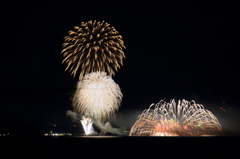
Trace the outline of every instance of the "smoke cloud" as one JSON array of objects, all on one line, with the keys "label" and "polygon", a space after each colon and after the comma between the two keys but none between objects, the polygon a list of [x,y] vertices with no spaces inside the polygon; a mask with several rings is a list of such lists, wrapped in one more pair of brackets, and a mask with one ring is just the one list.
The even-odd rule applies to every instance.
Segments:
[{"label": "smoke cloud", "polygon": [[[102,131],[105,132],[121,136],[128,136],[128,133],[126,132],[125,131],[123,128],[113,128],[109,122],[108,122],[104,124],[99,121],[96,119],[94,120],[93,121],[94,126],[95,126]],[[66,112],[66,116],[70,117],[72,121],[73,122],[77,122],[79,123],[81,119],[80,115],[76,112],[69,110]]]},{"label": "smoke cloud", "polygon": [[98,120],[94,120],[94,122],[93,122],[96,127],[97,127],[102,131],[114,134],[121,136],[128,136],[128,133],[123,130],[125,129],[117,128],[113,128],[109,122],[107,122],[104,124],[103,124],[99,121]]},{"label": "smoke cloud", "polygon": [[76,112],[70,110],[69,109],[66,113],[67,116],[71,118],[72,122],[79,122],[81,118],[80,117]]}]

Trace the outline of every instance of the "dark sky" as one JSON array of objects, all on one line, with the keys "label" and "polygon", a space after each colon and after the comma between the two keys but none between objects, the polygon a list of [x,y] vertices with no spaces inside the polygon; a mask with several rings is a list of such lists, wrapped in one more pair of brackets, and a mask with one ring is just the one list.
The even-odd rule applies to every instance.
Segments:
[{"label": "dark sky", "polygon": [[[238,37],[239,26],[237,22],[239,18],[237,4],[230,2],[192,2],[188,3],[178,2],[154,2],[149,0],[144,2],[121,1],[117,2],[109,1],[79,1],[66,2],[60,1],[56,3],[43,1],[39,3],[32,1],[3,4],[5,11],[2,22],[2,40],[0,68],[1,72],[0,85],[0,102],[1,106],[0,115],[1,123],[23,123],[36,126],[45,131],[54,124],[69,127],[74,124],[66,116],[66,110],[72,110],[71,101],[77,82],[68,72],[64,72],[65,66],[60,62],[64,59],[60,54],[62,47],[63,39],[72,28],[90,20],[106,21],[116,28],[122,36],[126,47],[125,53],[126,58],[123,62],[123,66],[113,78],[120,87],[124,96],[121,106],[117,115],[118,123],[129,128],[134,122],[137,116],[152,103],[156,103],[165,98],[168,103],[170,99],[181,100],[194,100],[199,104],[203,104],[205,108],[213,112],[225,129],[240,129],[238,125],[239,119],[239,71],[240,71]],[[226,111],[222,112],[219,107],[223,107]]]}]

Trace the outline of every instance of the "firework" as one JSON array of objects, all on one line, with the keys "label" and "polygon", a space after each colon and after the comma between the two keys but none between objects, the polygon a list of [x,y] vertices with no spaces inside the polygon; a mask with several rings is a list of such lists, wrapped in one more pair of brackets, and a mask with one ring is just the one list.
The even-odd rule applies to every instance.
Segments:
[{"label": "firework", "polygon": [[106,72],[111,76],[115,74],[113,70],[117,71],[123,64],[123,61],[122,61],[125,56],[124,52],[122,51],[125,47],[123,42],[122,37],[119,33],[114,27],[110,27],[110,25],[104,21],[100,22],[93,21],[91,20],[87,22],[82,22],[80,26],[75,26],[72,30],[68,31],[69,35],[64,38],[63,49],[61,53],[64,57],[62,63],[68,64],[65,71],[69,69],[69,71],[74,78],[78,70],[81,66],[81,71],[79,77],[80,80],[85,74],[92,72],[102,71]]},{"label": "firework", "polygon": [[73,99],[73,106],[75,110],[79,113],[83,115],[88,114],[90,118],[98,119],[102,121],[114,117],[114,113],[119,107],[120,103],[122,99],[122,94],[119,86],[115,83],[111,77],[106,74],[106,72],[93,72],[89,74],[88,74],[83,77],[83,79],[78,82],[77,89]]},{"label": "firework", "polygon": [[96,133],[93,128],[92,126],[93,122],[92,122],[91,118],[85,117],[83,115],[82,120],[80,120],[84,129],[85,133],[85,135],[92,135],[96,134]]},{"label": "firework", "polygon": [[222,128],[216,117],[212,113],[206,109],[200,104],[196,104],[194,100],[189,102],[185,100],[179,101],[177,105],[174,100],[171,100],[170,103],[167,103],[162,100],[159,103],[150,105],[148,109],[144,110],[142,114],[138,118],[134,125],[132,127],[129,135],[132,136],[218,136],[222,135]]}]

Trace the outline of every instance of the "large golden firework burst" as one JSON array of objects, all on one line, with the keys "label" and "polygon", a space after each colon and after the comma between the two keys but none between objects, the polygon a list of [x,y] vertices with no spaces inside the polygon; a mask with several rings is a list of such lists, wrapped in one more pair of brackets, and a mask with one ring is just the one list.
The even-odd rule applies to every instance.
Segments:
[{"label": "large golden firework burst", "polygon": [[64,38],[63,49],[61,52],[64,58],[62,62],[63,63],[67,64],[65,71],[68,70],[74,78],[79,68],[81,68],[81,73],[80,71],[79,80],[86,74],[93,72],[102,71],[106,72],[111,76],[115,75],[114,70],[117,71],[123,64],[123,58],[125,58],[125,55],[123,51],[123,47],[125,49],[124,43],[122,37],[119,33],[114,27],[110,27],[110,24],[104,21],[100,22],[90,20],[90,21],[86,22],[82,22],[80,26],[75,26],[72,30],[68,31],[69,35]]}]

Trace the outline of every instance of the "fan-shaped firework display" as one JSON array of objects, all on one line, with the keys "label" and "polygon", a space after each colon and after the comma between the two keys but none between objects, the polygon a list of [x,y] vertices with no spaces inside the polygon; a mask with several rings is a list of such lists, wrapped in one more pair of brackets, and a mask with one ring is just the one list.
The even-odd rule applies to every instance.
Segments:
[{"label": "fan-shaped firework display", "polygon": [[77,89],[73,99],[73,106],[77,112],[83,115],[88,114],[90,118],[97,118],[101,120],[109,119],[114,116],[114,112],[119,108],[120,103],[122,99],[122,94],[119,86],[115,83],[111,77],[106,74],[106,72],[93,72],[89,74],[88,74],[83,77],[83,79],[78,82]]},{"label": "fan-shaped firework display", "polygon": [[114,27],[110,27],[110,25],[104,21],[100,22],[93,21],[91,20],[87,22],[82,22],[80,26],[75,26],[72,30],[68,31],[69,35],[64,38],[63,49],[61,53],[64,57],[62,63],[68,64],[65,71],[69,69],[71,75],[75,76],[79,68],[82,68],[79,77],[80,80],[85,74],[92,72],[101,71],[107,72],[111,76],[115,74],[113,70],[117,71],[123,64],[123,58],[125,58],[125,55],[122,49],[125,48],[124,44],[122,40],[122,37]]},{"label": "fan-shaped firework display", "polygon": [[85,133],[85,135],[96,135],[97,134],[94,130],[92,126],[93,122],[92,122],[91,118],[90,118],[83,116],[82,115],[82,120],[80,120],[83,126]]},{"label": "fan-shaped firework display", "polygon": [[189,102],[185,100],[179,101],[177,105],[174,100],[171,100],[170,103],[167,103],[162,100],[158,104],[153,104],[140,115],[135,123],[131,128],[129,136],[218,136],[222,135],[222,128],[216,117],[209,111],[205,109],[202,104],[197,104],[193,101]]}]

